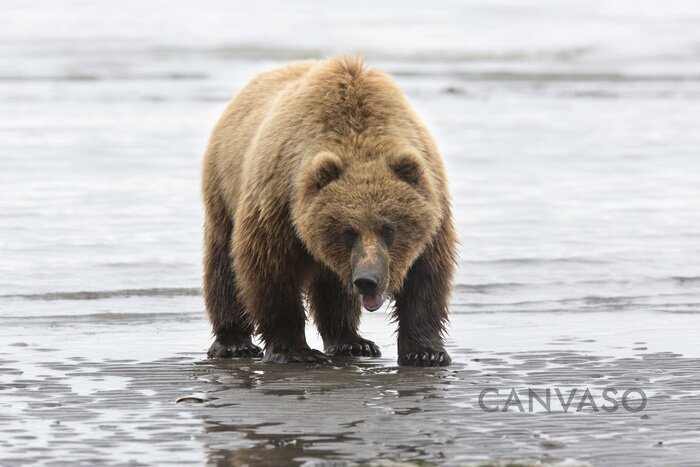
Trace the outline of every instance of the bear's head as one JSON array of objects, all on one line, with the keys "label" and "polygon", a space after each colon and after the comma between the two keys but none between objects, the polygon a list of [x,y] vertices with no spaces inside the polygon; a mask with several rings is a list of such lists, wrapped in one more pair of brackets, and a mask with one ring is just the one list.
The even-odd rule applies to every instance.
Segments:
[{"label": "bear's head", "polygon": [[378,309],[387,297],[399,291],[411,266],[435,234],[443,214],[428,168],[420,152],[410,147],[391,154],[365,160],[350,159],[346,162],[334,152],[320,151],[308,160],[297,181],[294,209],[294,220],[298,235],[313,257],[335,272],[352,293],[360,294],[363,307],[371,311]]}]

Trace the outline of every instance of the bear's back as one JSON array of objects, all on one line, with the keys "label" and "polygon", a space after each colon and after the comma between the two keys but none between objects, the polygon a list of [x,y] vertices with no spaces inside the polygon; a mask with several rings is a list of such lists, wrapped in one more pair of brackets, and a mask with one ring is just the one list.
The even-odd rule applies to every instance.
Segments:
[{"label": "bear's back", "polygon": [[[416,148],[429,159],[436,159],[437,152],[431,137],[399,88],[387,74],[366,67],[360,58],[336,57],[328,60],[299,62],[256,75],[230,103],[213,131],[205,164],[205,183],[212,177],[233,215],[242,196],[259,201],[279,198],[283,203],[291,198],[296,176],[307,157],[312,157],[322,148],[336,153],[346,166],[362,163],[399,150],[403,144]],[[439,187],[442,181],[441,161],[433,160],[439,167],[430,171]]]},{"label": "bear's back", "polygon": [[293,63],[273,70],[260,73],[250,80],[229,103],[212,131],[204,160],[203,171],[203,187],[205,194],[212,191],[214,187],[225,198],[229,208],[234,211],[241,182],[240,178],[245,157],[254,141],[256,133],[273,106],[273,102],[286,86],[299,80],[317,63],[315,60]]}]

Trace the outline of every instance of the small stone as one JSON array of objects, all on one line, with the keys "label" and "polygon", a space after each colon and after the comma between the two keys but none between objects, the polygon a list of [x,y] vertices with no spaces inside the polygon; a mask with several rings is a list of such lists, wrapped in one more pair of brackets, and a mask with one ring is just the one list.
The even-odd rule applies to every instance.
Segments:
[{"label": "small stone", "polygon": [[197,403],[202,403],[208,400],[210,400],[209,399],[206,394],[202,393],[195,393],[193,394],[192,394],[180,397],[176,400],[176,403],[184,402]]},{"label": "small stone", "polygon": [[565,448],[566,444],[563,442],[557,440],[551,439],[544,439],[540,441],[539,446],[544,449],[558,449]]}]

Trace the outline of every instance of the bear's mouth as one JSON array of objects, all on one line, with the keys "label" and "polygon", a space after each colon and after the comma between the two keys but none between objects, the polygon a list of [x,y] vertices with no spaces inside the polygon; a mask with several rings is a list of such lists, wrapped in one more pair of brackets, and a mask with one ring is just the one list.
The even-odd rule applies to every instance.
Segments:
[{"label": "bear's mouth", "polygon": [[361,294],[362,306],[367,310],[371,312],[375,311],[381,307],[385,299],[385,295],[381,293],[372,295],[366,294]]}]

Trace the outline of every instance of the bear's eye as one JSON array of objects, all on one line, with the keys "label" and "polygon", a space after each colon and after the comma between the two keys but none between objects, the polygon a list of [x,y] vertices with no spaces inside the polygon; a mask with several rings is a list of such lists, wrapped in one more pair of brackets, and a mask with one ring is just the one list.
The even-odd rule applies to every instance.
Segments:
[{"label": "bear's eye", "polygon": [[384,241],[387,246],[391,246],[394,241],[396,233],[396,230],[394,226],[390,225],[387,225],[383,226],[381,231],[381,235]]},{"label": "bear's eye", "polygon": [[353,246],[357,237],[357,233],[354,229],[350,228],[344,228],[341,235],[344,244],[346,245],[348,249],[352,249]]}]

